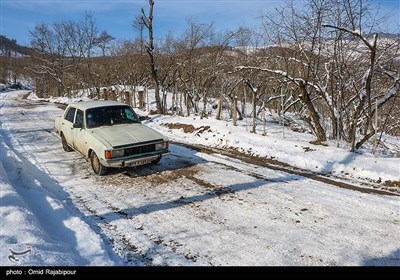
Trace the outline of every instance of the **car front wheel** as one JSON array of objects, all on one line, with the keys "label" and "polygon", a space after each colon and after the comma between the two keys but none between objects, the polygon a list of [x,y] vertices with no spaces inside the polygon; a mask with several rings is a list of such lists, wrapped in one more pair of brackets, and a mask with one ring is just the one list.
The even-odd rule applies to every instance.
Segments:
[{"label": "car front wheel", "polygon": [[101,163],[98,157],[94,151],[93,150],[90,154],[90,160],[92,168],[95,174],[102,175],[106,174],[107,170],[107,169],[108,168],[101,164]]}]

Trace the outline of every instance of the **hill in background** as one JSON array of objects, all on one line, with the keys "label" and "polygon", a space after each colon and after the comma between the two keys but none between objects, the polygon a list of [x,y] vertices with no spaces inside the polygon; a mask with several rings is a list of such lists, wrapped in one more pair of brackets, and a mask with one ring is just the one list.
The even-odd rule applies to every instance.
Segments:
[{"label": "hill in background", "polygon": [[14,57],[18,57],[25,56],[30,54],[30,48],[23,46],[19,45],[15,39],[10,39],[3,35],[0,35],[0,56]]}]

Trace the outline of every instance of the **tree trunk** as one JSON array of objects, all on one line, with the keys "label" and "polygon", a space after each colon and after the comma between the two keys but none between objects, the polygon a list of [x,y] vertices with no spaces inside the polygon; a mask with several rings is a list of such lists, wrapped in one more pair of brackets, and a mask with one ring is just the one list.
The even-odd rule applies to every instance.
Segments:
[{"label": "tree trunk", "polygon": [[139,104],[139,108],[143,110],[145,107],[144,96],[144,92],[143,90],[139,90],[138,93]]},{"label": "tree trunk", "polygon": [[153,12],[154,2],[153,0],[149,0],[149,15],[150,16],[146,17],[143,9],[142,10],[142,19],[145,25],[148,30],[149,38],[149,42],[147,46],[146,45],[146,50],[148,54],[150,63],[150,72],[154,83],[155,93],[156,106],[156,110],[158,114],[163,114],[163,108],[161,104],[160,93],[160,88],[158,76],[157,68],[155,64],[154,45],[153,28]]},{"label": "tree trunk", "polygon": [[176,111],[176,86],[175,89],[172,95],[172,107],[171,105],[172,116]]},{"label": "tree trunk", "polygon": [[366,135],[358,142],[355,144],[355,148],[356,150],[360,148],[363,144],[373,136],[375,135],[375,130],[370,131],[367,135]]},{"label": "tree trunk", "polygon": [[105,89],[103,90],[104,94],[104,98],[103,96],[104,100],[108,100],[108,94],[107,89]]},{"label": "tree trunk", "polygon": [[202,118],[206,117],[207,113],[207,94],[204,94],[203,98],[202,102],[203,100],[203,107],[201,115],[201,119]]},{"label": "tree trunk", "polygon": [[254,133],[256,133],[256,120],[257,116],[256,101],[256,94],[253,90],[252,95],[252,108],[253,112],[252,117],[252,121],[253,123],[251,132]]},{"label": "tree trunk", "polygon": [[308,113],[312,121],[311,126],[312,130],[313,130],[315,135],[317,138],[316,143],[321,143],[326,141],[326,134],[324,129],[321,125],[320,121],[320,117],[314,106],[314,105],[311,100],[305,84],[303,83],[304,84],[300,84],[300,92],[301,90],[300,98],[305,106],[306,106]]},{"label": "tree trunk", "polygon": [[[377,33],[374,37],[373,44],[368,46],[370,50],[370,62],[369,67],[366,73],[366,78],[363,87],[362,91],[360,94],[360,99],[359,104],[356,109],[354,115],[352,119],[350,139],[351,143],[351,151],[353,152],[361,147],[361,146],[365,141],[362,140],[358,143],[356,143],[356,136],[358,125],[359,118],[364,107],[365,102],[370,99],[371,95],[371,91],[372,77],[373,77],[376,58],[377,40],[378,36]],[[365,138],[370,138],[368,132]],[[371,116],[371,114],[368,114],[369,119]],[[371,110],[371,107],[368,108]]]},{"label": "tree trunk", "polygon": [[124,100],[127,105],[132,105],[130,103],[129,92],[130,91],[125,91]]},{"label": "tree trunk", "polygon": [[246,114],[245,113],[245,105],[246,107],[245,100],[246,102],[244,95],[241,101],[241,111],[242,113],[240,115],[240,120],[244,118],[242,117],[246,117],[242,115]]},{"label": "tree trunk", "polygon": [[167,108],[167,95],[166,91],[163,90],[163,94],[162,105],[163,110],[162,108],[163,113],[166,113],[168,111]]},{"label": "tree trunk", "polygon": [[221,120],[222,108],[222,104],[223,98],[222,94],[220,94],[220,98],[219,98],[217,110],[216,117],[217,120]]},{"label": "tree trunk", "polygon": [[189,93],[187,93],[185,94],[186,106],[186,117],[190,116],[190,106],[189,97]]},{"label": "tree trunk", "polygon": [[182,95],[183,97],[183,93],[180,93],[179,106],[179,115],[182,116],[183,114],[183,103],[182,105],[183,100]]},{"label": "tree trunk", "polygon": [[133,88],[131,88],[132,92],[132,98],[133,106],[135,109],[137,105],[136,102],[136,86],[133,86]]},{"label": "tree trunk", "polygon": [[233,99],[232,106],[232,112],[233,126],[237,126],[237,98],[236,95]]}]

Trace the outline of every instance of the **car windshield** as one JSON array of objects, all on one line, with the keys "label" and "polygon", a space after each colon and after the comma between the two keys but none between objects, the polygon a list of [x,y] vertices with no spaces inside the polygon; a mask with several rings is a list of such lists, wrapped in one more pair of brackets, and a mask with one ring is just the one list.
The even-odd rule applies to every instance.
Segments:
[{"label": "car windshield", "polygon": [[94,108],[86,110],[86,115],[87,127],[90,128],[113,125],[131,123],[140,123],[139,118],[130,106],[110,106],[106,107],[102,107]]}]

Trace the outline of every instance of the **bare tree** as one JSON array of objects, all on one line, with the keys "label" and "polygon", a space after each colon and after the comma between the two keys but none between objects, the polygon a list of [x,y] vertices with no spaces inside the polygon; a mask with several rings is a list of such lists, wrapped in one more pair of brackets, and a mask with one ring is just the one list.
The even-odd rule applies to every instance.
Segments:
[{"label": "bare tree", "polygon": [[184,92],[184,98],[186,106],[186,113],[188,116],[193,108],[195,113],[199,112],[198,103],[204,94],[204,88],[212,81],[205,76],[207,76],[206,72],[211,71],[210,61],[213,64],[213,60],[209,57],[212,52],[210,45],[210,39],[213,33],[213,23],[207,24],[200,24],[190,17],[187,21],[187,27],[177,46],[177,62],[180,67],[178,73],[182,92]]},{"label": "bare tree", "polygon": [[97,72],[98,68],[93,67],[97,57],[105,54],[109,44],[113,37],[106,32],[99,33],[96,23],[91,14],[86,13],[80,22],[66,21],[62,21],[51,25],[43,24],[37,25],[30,33],[32,38],[31,45],[35,50],[32,63],[29,68],[34,75],[38,77],[48,79],[46,83],[50,88],[54,84],[57,89],[56,95],[61,96],[68,92],[69,95],[71,87],[77,87],[82,89],[87,88],[94,89],[101,83]]},{"label": "bare tree", "polygon": [[[359,1],[344,0],[341,4],[337,6],[338,11],[334,22],[322,25],[337,34],[335,42],[335,63],[338,58],[347,57],[347,64],[342,58],[340,64],[334,67],[337,72],[335,80],[342,85],[353,85],[349,87],[341,87],[340,94],[345,103],[343,110],[338,116],[347,116],[348,123],[344,126],[347,140],[351,146],[351,151],[357,150],[369,139],[377,133],[377,124],[373,120],[379,109],[383,107],[398,95],[400,78],[397,66],[393,62],[393,58],[399,50],[399,40],[385,39],[379,40],[379,34],[372,29],[379,27],[378,23],[383,22],[383,18],[377,18],[372,15],[368,1],[359,0]],[[347,75],[343,75],[344,70]],[[383,93],[379,90],[383,88]]]},{"label": "bare tree", "polygon": [[320,143],[326,141],[326,133],[323,125],[321,116],[317,108],[319,105],[318,100],[327,98],[324,88],[320,86],[320,82],[321,70],[324,62],[321,47],[321,43],[323,39],[322,28],[323,20],[327,13],[326,1],[315,0],[311,0],[304,6],[302,11],[297,10],[294,2],[288,2],[287,6],[277,10],[275,14],[268,15],[263,18],[263,23],[265,30],[265,34],[269,35],[279,47],[280,55],[271,56],[265,67],[251,67],[246,69],[257,69],[275,75],[284,81],[295,85],[297,89],[298,99],[307,109],[307,114],[304,118],[317,138],[315,142]]},{"label": "bare tree", "polygon": [[139,32],[139,40],[140,52],[141,56],[143,54],[144,46],[144,39],[143,34],[145,26],[143,21],[142,19],[142,15],[140,14],[136,16],[135,17],[132,24],[133,29]]},{"label": "bare tree", "polygon": [[35,50],[33,56],[36,62],[28,68],[34,73],[32,74],[48,78],[52,81],[51,82],[56,84],[57,91],[56,92],[57,96],[63,96],[65,88],[65,76],[70,66],[68,62],[67,53],[67,47],[66,43],[63,39],[64,34],[60,24],[56,24],[52,27],[45,24],[39,24],[30,33],[32,37],[31,45]]},{"label": "bare tree", "polygon": [[158,114],[163,114],[163,108],[161,104],[160,95],[160,87],[158,74],[158,70],[156,64],[156,59],[154,43],[153,26],[153,14],[154,2],[153,0],[149,0],[149,13],[147,17],[143,8],[142,11],[142,16],[141,18],[144,25],[148,31],[148,41],[146,45],[146,50],[148,54],[149,58],[150,71],[151,75],[154,85],[155,89],[156,109]]}]

